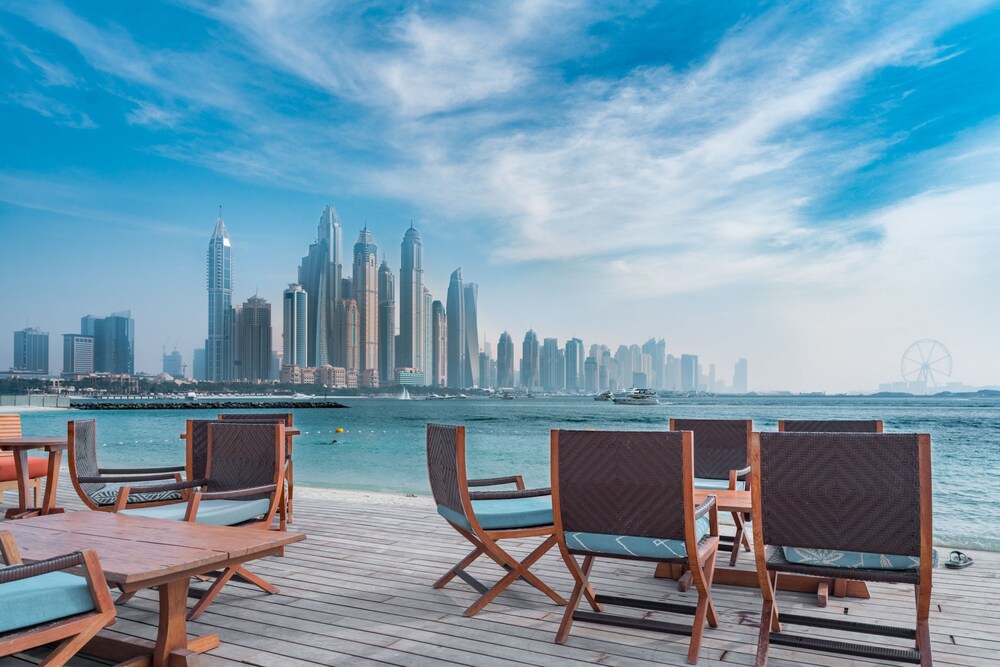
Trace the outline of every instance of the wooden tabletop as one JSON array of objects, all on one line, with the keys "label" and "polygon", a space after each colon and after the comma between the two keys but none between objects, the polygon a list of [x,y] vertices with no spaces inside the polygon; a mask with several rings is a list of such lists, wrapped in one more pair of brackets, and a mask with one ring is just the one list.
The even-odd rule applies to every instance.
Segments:
[{"label": "wooden tabletop", "polygon": [[47,449],[64,449],[68,447],[67,436],[58,437],[40,436],[26,436],[15,438],[0,438],[0,449],[7,450],[44,448]]},{"label": "wooden tabletop", "polygon": [[700,504],[709,496],[715,496],[718,509],[724,511],[742,513],[748,513],[752,511],[751,491],[731,490],[727,489],[723,490],[695,489],[694,494],[694,499],[696,504]]},{"label": "wooden tabletop", "polygon": [[209,571],[226,562],[247,560],[268,555],[285,545],[306,539],[304,534],[208,525],[91,511],[79,511],[3,523],[0,529],[14,532],[15,541],[25,561],[40,560],[90,547],[96,550],[108,581],[131,590],[157,585],[167,577],[189,576]]}]

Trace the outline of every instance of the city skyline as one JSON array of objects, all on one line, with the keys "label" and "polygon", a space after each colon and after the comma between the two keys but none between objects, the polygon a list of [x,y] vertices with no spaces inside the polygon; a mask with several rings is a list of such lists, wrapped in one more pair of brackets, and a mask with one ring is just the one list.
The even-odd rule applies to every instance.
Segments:
[{"label": "city skyline", "polygon": [[[1000,11],[996,2],[875,4],[817,3],[785,7],[740,1],[709,6],[653,4],[618,10],[595,4],[428,7],[406,3],[359,14],[353,8],[306,2],[274,8],[145,3],[142,10],[45,2],[4,4],[1,71],[8,86],[0,117],[6,159],[0,169],[0,227],[13,252],[0,274],[12,288],[0,295],[0,331],[37,327],[50,333],[50,366],[63,356],[56,341],[75,330],[81,312],[134,311],[138,370],[158,371],[162,349],[177,344],[188,362],[208,328],[204,296],[205,231],[221,202],[235,251],[234,304],[258,293],[277,309],[326,202],[335,202],[349,237],[368,227],[385,253],[401,298],[403,278],[394,249],[411,221],[420,231],[425,284],[433,300],[445,302],[450,272],[457,266],[480,286],[479,339],[510,331],[518,352],[524,332],[615,346],[661,336],[676,353],[693,352],[727,370],[739,357],[751,360],[751,385],[762,390],[867,390],[898,379],[900,355],[916,339],[941,339],[954,355],[953,379],[972,385],[996,384],[1000,370],[992,335],[1000,323],[999,270],[989,250],[1000,245],[1000,92],[994,84]],[[335,48],[311,48],[316,33],[341,35]],[[13,365],[10,345],[0,346],[0,369]],[[424,317],[425,356],[433,318]]]}]

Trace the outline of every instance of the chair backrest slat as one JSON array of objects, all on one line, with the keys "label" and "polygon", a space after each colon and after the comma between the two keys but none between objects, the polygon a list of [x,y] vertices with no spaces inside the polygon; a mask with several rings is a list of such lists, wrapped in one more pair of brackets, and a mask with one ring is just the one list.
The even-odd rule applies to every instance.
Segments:
[{"label": "chair backrest slat", "polygon": [[217,420],[224,421],[256,422],[275,423],[282,423],[290,429],[293,425],[293,417],[292,413],[220,413]]},{"label": "chair backrest slat", "polygon": [[20,414],[0,414],[0,438],[18,438],[22,437]]},{"label": "chair backrest slat", "polygon": [[[77,477],[96,477],[100,475],[96,449],[96,420],[77,420],[70,423],[68,433],[71,448],[70,455],[73,460],[74,471]],[[80,488],[89,496],[105,487],[104,483],[79,483]]]},{"label": "chair backrest slat", "polygon": [[[284,428],[282,424],[268,424],[228,423],[215,421],[207,425],[207,454],[206,473],[208,480],[207,491],[212,492],[228,491],[277,484],[282,480],[276,476],[279,466],[276,456],[283,460]],[[269,493],[257,497],[269,497]]]},{"label": "chair backrest slat", "polygon": [[768,433],[759,433],[760,461],[759,468],[763,539],[769,545],[913,556],[919,556],[921,543],[921,475],[920,436],[916,434],[836,433]]},{"label": "chair backrest slat", "polygon": [[698,419],[672,419],[670,419],[670,431],[692,431],[694,435],[694,475],[699,478],[716,479],[728,479],[730,470],[746,468],[748,460],[748,438],[752,430],[752,420]]},{"label": "chair backrest slat", "polygon": [[465,517],[460,488],[466,483],[466,473],[460,459],[464,462],[465,430],[463,426],[432,424],[428,423],[426,432],[427,458],[430,485],[435,502]]},{"label": "chair backrest slat", "polygon": [[642,431],[616,432],[559,430],[552,434],[557,439],[557,457],[553,462],[554,492],[558,487],[558,506],[563,530],[567,532],[583,532],[669,539],[685,539],[684,500],[684,484],[693,485],[693,477],[684,480],[683,432]]},{"label": "chair backrest slat", "polygon": [[883,420],[779,420],[778,431],[783,432],[864,433],[881,433],[883,429]]}]

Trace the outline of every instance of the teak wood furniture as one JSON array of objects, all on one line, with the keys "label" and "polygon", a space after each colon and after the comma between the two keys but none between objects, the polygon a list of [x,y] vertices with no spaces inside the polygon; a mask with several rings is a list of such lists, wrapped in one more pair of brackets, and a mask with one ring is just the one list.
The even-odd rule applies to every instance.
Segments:
[{"label": "teak wood furniture", "polygon": [[[50,643],[59,642],[41,663],[51,667],[61,667],[101,630],[115,621],[115,611],[96,552],[90,549],[55,556],[29,564],[23,563],[12,532],[4,531],[0,533],[0,563],[9,567],[0,568],[0,601],[4,598],[5,589],[17,588],[9,593],[17,598],[17,604],[22,605],[9,631],[0,633],[0,658]],[[71,568],[80,568],[84,580],[62,572]]]},{"label": "teak wood furniture", "polygon": [[250,413],[221,413],[216,416],[221,421],[229,420],[247,422],[282,423],[286,426],[285,471],[285,484],[284,497],[280,507],[282,523],[293,523],[294,479],[293,446],[294,436],[299,435],[300,431],[293,429],[293,413]]},{"label": "teak wood furniture", "polygon": [[[467,478],[465,451],[465,427],[427,424],[427,455],[430,484],[438,511],[454,529],[475,547],[470,553],[432,585],[440,589],[457,576],[482,595],[464,611],[465,616],[474,616],[514,581],[522,579],[544,593],[559,605],[566,605],[564,599],[528,569],[556,544],[549,489],[525,489],[521,475],[507,477],[473,480]],[[508,572],[490,588],[486,586],[464,570],[481,555],[485,555]],[[545,537],[540,545],[520,562],[499,546],[499,540],[532,537]],[[469,487],[493,486],[514,483],[516,491],[470,491]]]},{"label": "teak wood furniture", "polygon": [[[67,449],[67,441],[65,437],[54,437],[35,436],[31,437],[9,438],[0,439],[0,450],[13,452],[18,490],[18,507],[6,510],[6,518],[27,518],[33,516],[62,512],[64,510],[56,506],[56,489],[62,453]],[[45,450],[48,454],[45,491],[42,505],[38,507],[29,505],[28,494],[30,483],[30,467],[28,451],[37,449]]]},{"label": "teak wood furniture", "polygon": [[[10,490],[17,491],[19,486],[13,453],[0,451],[0,499],[4,491]],[[33,492],[33,506],[38,506],[41,483],[41,479],[46,476],[47,468],[47,459],[40,457],[28,457],[29,484]],[[22,436],[20,414],[0,414],[0,438],[18,438]]]},{"label": "teak wood furniture", "polygon": [[[615,432],[554,430],[551,434],[551,466],[555,533],[561,554],[576,583],[555,639],[560,644],[567,640],[574,620],[690,635],[688,663],[697,664],[705,622],[716,628],[719,622],[710,595],[719,543],[717,507],[713,496],[696,505],[694,493],[694,449],[692,432]],[[597,557],[686,564],[697,588],[698,601],[696,606],[596,594],[588,578]],[[604,613],[603,604],[655,611],[694,615],[692,626]],[[585,596],[593,611],[576,611]],[[582,566],[575,558],[582,555]]]},{"label": "teak wood furniture", "polygon": [[243,564],[256,559],[279,554],[286,545],[306,539],[303,534],[262,530],[250,530],[185,522],[175,522],[112,513],[84,511],[34,518],[5,524],[14,535],[24,560],[39,561],[84,548],[92,548],[99,556],[107,581],[129,593],[156,587],[159,597],[159,631],[155,642],[104,632],[89,643],[83,652],[115,661],[127,661],[130,666],[177,667],[199,665],[198,654],[219,646],[219,637],[213,633],[188,640],[185,611],[190,578]]},{"label": "teak wood furniture", "polygon": [[[886,660],[932,665],[929,619],[933,559],[930,436],[925,434],[783,432],[754,434],[751,443],[754,548],[758,579],[763,598],[756,666],[766,666],[770,644]],[[774,584],[788,574],[908,584],[915,586],[916,624],[914,629],[778,612]],[[783,624],[834,629],[842,631],[915,640],[915,650],[836,641],[784,632]]]}]

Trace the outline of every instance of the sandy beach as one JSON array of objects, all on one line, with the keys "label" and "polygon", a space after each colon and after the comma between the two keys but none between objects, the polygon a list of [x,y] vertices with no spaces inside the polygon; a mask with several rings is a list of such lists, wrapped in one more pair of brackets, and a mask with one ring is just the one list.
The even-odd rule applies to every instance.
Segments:
[{"label": "sandy beach", "polygon": [[16,414],[36,412],[69,411],[69,408],[57,407],[27,406],[29,405],[18,405],[14,406],[0,406],[0,414]]}]

